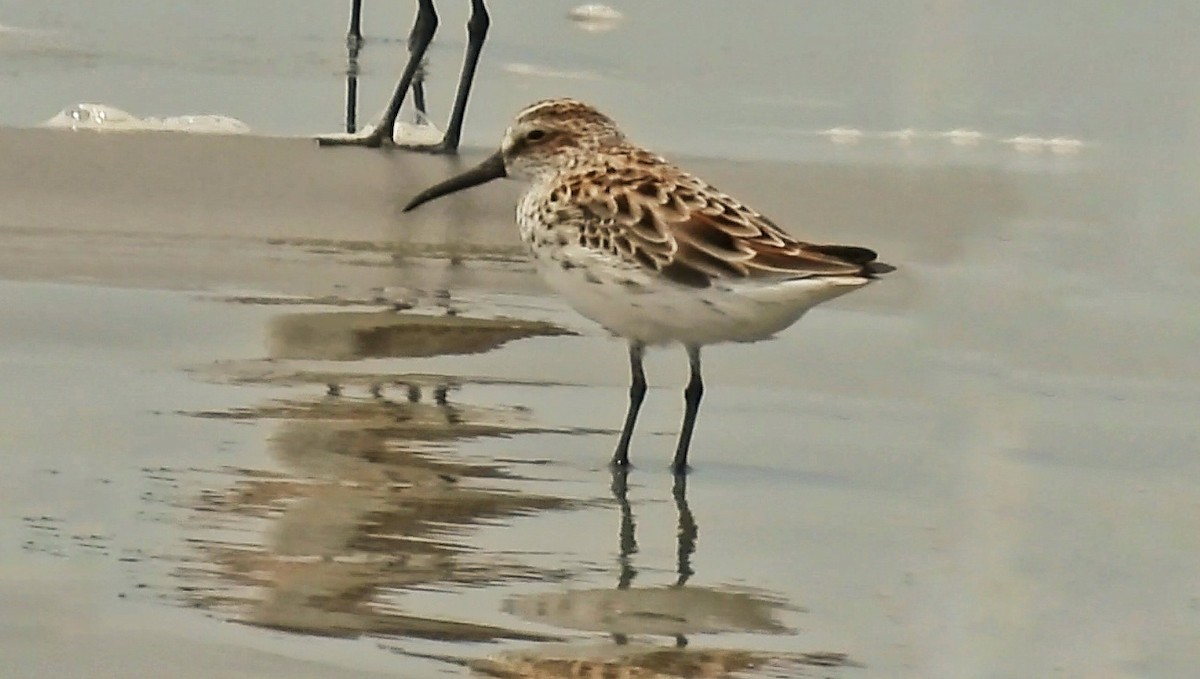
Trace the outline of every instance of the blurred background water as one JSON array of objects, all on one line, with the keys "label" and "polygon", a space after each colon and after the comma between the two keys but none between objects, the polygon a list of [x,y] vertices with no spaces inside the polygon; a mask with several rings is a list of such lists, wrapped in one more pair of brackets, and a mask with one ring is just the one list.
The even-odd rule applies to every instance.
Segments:
[{"label": "blurred background water", "polygon": [[[506,121],[522,104],[545,96],[574,95],[590,99],[664,150],[721,156],[799,158],[810,154],[804,134],[841,127],[872,132],[974,130],[994,138],[1067,138],[1145,148],[1172,155],[1196,148],[1200,95],[1193,67],[1200,59],[1194,28],[1200,24],[1200,7],[1187,1],[1093,3],[1082,0],[1007,3],[960,0],[778,1],[612,2],[625,18],[610,31],[588,32],[568,19],[572,0],[507,0],[492,3],[492,24],[465,133],[468,145],[492,145]],[[0,16],[0,124],[36,125],[73,102],[102,102],[146,117],[205,112],[237,117],[262,134],[306,135],[337,129],[342,123],[348,0],[177,0],[1,0]],[[366,0],[363,17],[368,44],[361,58],[361,109],[368,118],[381,108],[402,64],[414,2]],[[434,118],[445,116],[465,41],[466,0],[440,0],[441,27],[430,54]]]}]

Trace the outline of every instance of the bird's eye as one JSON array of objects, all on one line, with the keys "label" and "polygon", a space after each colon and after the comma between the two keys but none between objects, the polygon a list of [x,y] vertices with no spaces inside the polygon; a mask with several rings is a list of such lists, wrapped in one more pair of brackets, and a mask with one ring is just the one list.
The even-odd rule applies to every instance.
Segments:
[{"label": "bird's eye", "polygon": [[535,142],[545,138],[546,134],[545,130],[535,129],[527,133],[525,137],[526,141]]}]

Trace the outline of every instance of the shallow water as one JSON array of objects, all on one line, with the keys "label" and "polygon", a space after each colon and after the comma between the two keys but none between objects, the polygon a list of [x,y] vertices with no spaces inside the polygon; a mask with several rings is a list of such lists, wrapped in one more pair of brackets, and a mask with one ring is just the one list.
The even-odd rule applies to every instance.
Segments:
[{"label": "shallow water", "polygon": [[[513,110],[542,95],[571,93],[597,102],[653,147],[698,159],[686,163],[799,234],[872,246],[900,270],[871,287],[817,309],[775,341],[705,351],[707,390],[686,487],[665,471],[678,423],[685,360],[678,350],[650,354],[650,391],[626,480],[605,470],[626,394],[624,349],[542,290],[513,243],[508,187],[464,197],[408,222],[395,203],[453,168],[453,162],[309,148],[302,140],[111,138],[0,129],[0,194],[0,382],[9,387],[0,416],[6,471],[0,479],[0,609],[0,653],[17,676],[127,676],[132,669],[168,676],[421,676],[519,668],[528,674],[602,665],[775,676],[998,677],[1185,677],[1200,659],[1199,429],[1191,412],[1200,396],[1200,244],[1197,165],[1194,11],[1186,4],[989,8],[970,3],[694,3],[615,3],[627,18],[610,33],[584,34],[565,18],[572,3],[509,2],[497,6],[467,129],[469,143],[490,146]],[[239,117],[261,134],[305,134],[341,126],[344,10],[339,3],[0,3],[0,91],[0,123],[32,126],[74,101],[103,101],[148,117],[213,112]],[[402,55],[407,3],[369,3],[361,105],[383,100]],[[458,66],[465,3],[444,1],[431,85],[444,96]]]}]

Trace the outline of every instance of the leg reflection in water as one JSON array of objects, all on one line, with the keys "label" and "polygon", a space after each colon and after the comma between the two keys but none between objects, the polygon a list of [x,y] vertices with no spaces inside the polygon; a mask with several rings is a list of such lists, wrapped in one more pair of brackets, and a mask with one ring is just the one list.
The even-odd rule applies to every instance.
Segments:
[{"label": "leg reflection in water", "polygon": [[[631,505],[628,499],[628,467],[614,466],[612,470],[612,492],[620,513],[619,545],[618,556],[619,572],[617,590],[628,590],[637,574],[630,557],[637,552],[636,527]],[[687,479],[685,474],[675,474],[672,493],[678,516],[676,580],[673,587],[682,588],[694,573],[690,559],[695,552],[698,528],[687,501]],[[615,643],[624,645],[629,642],[626,633],[614,631],[612,635]],[[686,636],[680,632],[674,634],[677,647],[687,646]]]},{"label": "leg reflection in water", "polygon": [[[687,475],[674,475],[672,490],[677,523],[674,565],[661,569],[645,563],[648,554],[661,554],[664,550],[648,550],[639,557],[637,525],[626,467],[614,468],[610,488],[619,517],[616,556],[616,587],[553,588],[548,591],[514,596],[505,601],[503,611],[529,621],[570,630],[604,634],[606,640],[541,646],[499,654],[475,665],[493,676],[562,676],[563,667],[572,667],[572,676],[725,676],[772,667],[784,673],[770,676],[811,676],[800,667],[838,667],[852,664],[844,653],[768,651],[710,646],[711,641],[688,645],[693,635],[746,634],[796,635],[796,630],[780,621],[781,613],[800,610],[776,594],[747,588],[695,584],[698,526],[688,501]],[[672,580],[663,584],[647,583],[646,579],[670,570],[675,571]],[[664,637],[674,640],[673,646],[655,644],[646,637]],[[640,572],[634,561],[643,559]]]}]

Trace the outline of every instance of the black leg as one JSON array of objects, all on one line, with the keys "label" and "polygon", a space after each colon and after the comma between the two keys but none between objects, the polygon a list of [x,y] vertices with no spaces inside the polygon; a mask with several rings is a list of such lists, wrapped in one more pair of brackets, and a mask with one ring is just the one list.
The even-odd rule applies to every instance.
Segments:
[{"label": "black leg", "polygon": [[387,141],[391,141],[396,121],[405,97],[415,78],[421,75],[426,52],[438,27],[438,20],[432,0],[418,0],[418,10],[408,42],[410,55],[408,61],[386,110],[383,115],[377,132],[381,130]]},{"label": "black leg", "polygon": [[687,473],[687,458],[692,435],[703,392],[703,385],[701,375],[700,346],[687,346],[690,370],[690,378],[684,392],[685,402],[685,413],[678,443],[672,465],[673,471],[677,474]]},{"label": "black leg", "polygon": [[348,64],[346,79],[346,99],[345,122],[345,131],[348,135],[357,131],[357,113],[358,69],[357,60],[352,56]]},{"label": "black leg", "polygon": [[361,14],[362,0],[352,0],[350,22],[348,33],[346,38],[347,46],[353,55],[356,56],[363,42],[363,36],[361,30]]},{"label": "black leg", "polygon": [[[490,24],[490,19],[485,4],[485,0],[472,0],[472,13],[467,25],[468,44],[451,114],[446,130],[441,141],[433,145],[404,145],[406,149],[431,153],[455,153],[459,146],[468,100],[481,52]],[[418,98],[415,105],[419,113],[424,115],[424,107],[420,101],[424,94],[417,89],[421,86],[419,77],[414,83],[414,96]]]},{"label": "black leg", "polygon": [[414,122],[418,125],[423,125],[427,123],[428,117],[426,102],[424,82],[426,69],[423,63],[414,77],[411,88],[413,94]]},{"label": "black leg", "polygon": [[347,48],[346,97],[345,130],[347,134],[355,133],[357,127],[357,97],[359,64],[358,58],[363,42],[361,31],[361,0],[354,0],[352,4],[350,26],[346,39]]},{"label": "black leg", "polygon": [[643,401],[647,387],[642,364],[645,346],[638,342],[630,342],[629,347],[629,353],[631,376],[631,383],[629,391],[629,405],[617,447],[615,451],[611,464],[615,468],[623,468],[629,466],[628,449],[638,414]]},{"label": "black leg", "polygon": [[389,103],[376,127],[370,135],[363,137],[333,138],[318,138],[318,143],[324,146],[359,145],[373,147],[378,147],[384,144],[391,144],[396,120],[405,97],[421,65],[428,47],[437,29],[438,21],[432,0],[418,0],[418,10],[409,42],[410,52],[409,59]]},{"label": "black leg", "polygon": [[[412,80],[411,87],[415,112],[415,123],[424,124],[428,119],[424,83],[426,76],[426,60],[422,59],[418,64]],[[419,21],[415,21],[408,39],[407,45],[410,55],[415,52],[420,38],[419,31],[421,27]]]},{"label": "black leg", "polygon": [[467,25],[468,45],[451,115],[442,143],[444,149],[451,152],[456,151],[459,144],[468,98],[482,49],[490,23],[490,19],[483,0],[472,0],[472,13]]}]

